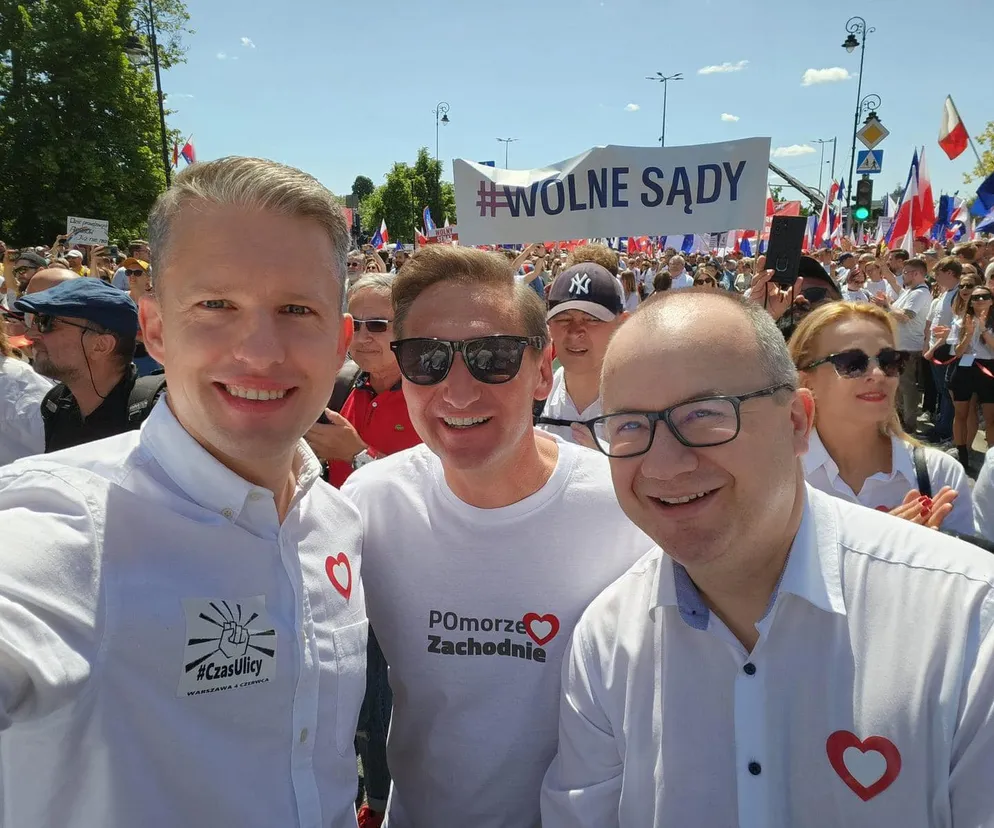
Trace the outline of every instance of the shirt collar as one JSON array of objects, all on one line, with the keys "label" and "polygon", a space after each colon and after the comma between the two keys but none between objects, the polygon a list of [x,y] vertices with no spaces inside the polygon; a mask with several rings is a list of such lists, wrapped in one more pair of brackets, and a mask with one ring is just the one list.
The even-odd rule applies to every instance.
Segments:
[{"label": "shirt collar", "polygon": [[[214,457],[190,435],[175,417],[164,396],[157,403],[142,427],[140,441],[143,448],[153,457],[163,470],[191,501],[235,523],[253,491],[268,491],[246,481]],[[291,506],[307,493],[320,476],[321,470],[320,462],[306,443],[302,440],[298,442],[293,468],[297,484]]]},{"label": "shirt collar", "polygon": [[[824,468],[830,481],[834,482],[839,476],[839,468],[822,442],[816,428],[812,429],[807,453],[803,456],[802,461],[805,477],[809,478],[810,474],[820,467]],[[886,480],[892,480],[900,473],[907,481],[917,486],[917,478],[911,454],[908,450],[906,443],[895,436],[891,436],[892,456],[892,470],[889,476],[878,472],[867,479]]]},{"label": "shirt collar", "polygon": [[[371,374],[368,372],[361,372],[356,378],[354,387],[358,390],[367,391],[376,397],[376,392],[371,383]],[[400,379],[389,389],[389,391],[399,391],[402,387],[402,382]]]},{"label": "shirt collar", "polygon": [[[834,513],[819,500],[827,497],[805,485],[805,501],[800,525],[789,550],[786,564],[772,595],[763,619],[767,619],[779,595],[783,593],[793,594],[825,612],[846,615],[841,579],[838,533]],[[654,604],[650,608],[650,614],[660,607],[677,606],[684,622],[698,630],[707,630],[711,614],[684,567],[664,554],[660,559],[653,585]]]}]

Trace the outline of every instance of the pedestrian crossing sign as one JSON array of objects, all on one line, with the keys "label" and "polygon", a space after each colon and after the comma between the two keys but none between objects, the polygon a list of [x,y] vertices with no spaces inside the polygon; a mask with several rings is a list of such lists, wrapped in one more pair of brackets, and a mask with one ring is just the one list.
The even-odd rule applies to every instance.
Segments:
[{"label": "pedestrian crossing sign", "polygon": [[882,162],[883,150],[867,150],[858,152],[856,174],[876,174],[881,172]]}]

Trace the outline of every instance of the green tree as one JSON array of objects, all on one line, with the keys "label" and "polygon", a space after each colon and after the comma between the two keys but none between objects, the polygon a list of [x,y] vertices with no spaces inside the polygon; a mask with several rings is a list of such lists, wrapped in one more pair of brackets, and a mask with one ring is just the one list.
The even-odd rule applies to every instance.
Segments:
[{"label": "green tree", "polygon": [[783,186],[773,185],[769,187],[771,195],[774,202],[780,202],[783,200],[782,196],[783,190]]},{"label": "green tree", "polygon": [[964,175],[965,183],[970,183],[975,179],[984,179],[994,172],[994,121],[990,121],[983,132],[976,137],[976,142],[981,148],[979,161],[970,173]]},{"label": "green tree", "polygon": [[[165,185],[157,100],[152,67],[133,67],[123,49],[134,29],[147,31],[147,6],[137,0],[0,0],[0,234],[17,245],[49,242],[64,229],[67,214],[110,220],[111,237],[123,238],[144,233],[149,207]],[[154,8],[161,66],[165,69],[183,59],[182,37],[188,32],[188,16],[182,0],[156,0]]]},{"label": "green tree", "polygon": [[351,192],[356,201],[360,202],[375,191],[375,186],[372,180],[365,176],[360,175],[355,178],[353,183]]}]

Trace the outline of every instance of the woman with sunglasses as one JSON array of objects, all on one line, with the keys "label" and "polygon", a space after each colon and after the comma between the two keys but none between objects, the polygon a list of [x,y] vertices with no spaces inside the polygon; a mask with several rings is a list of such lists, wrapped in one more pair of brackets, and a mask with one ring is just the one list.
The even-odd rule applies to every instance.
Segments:
[{"label": "woman with sunglasses", "polygon": [[[946,341],[940,334],[939,340],[954,343],[952,356],[957,360],[951,367],[947,382],[953,398],[954,408],[953,437],[959,459],[965,469],[969,467],[969,448],[975,429],[971,432],[968,421],[974,405],[972,401],[974,397],[979,401],[985,422],[988,445],[994,445],[994,350],[994,315],[991,311],[994,294],[985,286],[974,286],[970,292],[963,316],[955,316]],[[961,286],[961,296],[964,282],[970,283],[971,278],[964,274]]]},{"label": "woman with sunglasses", "polygon": [[[815,310],[799,325],[789,343],[790,353],[801,375],[801,383],[813,392],[816,404],[815,424],[803,462],[807,483],[834,496],[928,526],[973,535],[972,499],[968,481],[957,461],[937,449],[922,448],[902,429],[895,402],[904,356],[896,348],[896,328],[888,313],[870,304],[835,302]],[[934,497],[928,498],[919,493],[914,456],[916,448],[922,451]]]},{"label": "woman with sunglasses", "polygon": [[709,265],[701,265],[696,272],[693,278],[693,283],[694,287],[704,287],[713,289],[717,289],[718,284],[714,269]]},{"label": "woman with sunglasses", "polygon": [[361,276],[348,289],[348,309],[353,318],[354,334],[349,353],[360,369],[352,390],[342,406],[341,412],[325,411],[327,423],[319,422],[305,436],[317,456],[329,464],[328,481],[339,488],[355,468],[371,460],[414,446],[421,442],[409,418],[400,382],[401,374],[390,347],[393,336],[393,314],[390,295],[394,275],[375,273]]}]

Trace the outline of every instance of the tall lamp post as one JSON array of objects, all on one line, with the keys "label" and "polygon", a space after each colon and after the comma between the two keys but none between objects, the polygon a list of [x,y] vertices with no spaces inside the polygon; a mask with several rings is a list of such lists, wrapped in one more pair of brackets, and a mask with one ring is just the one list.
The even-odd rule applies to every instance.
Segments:
[{"label": "tall lamp post", "polygon": [[[147,12],[143,13],[140,7],[136,8],[136,14],[140,22],[144,24],[150,47],[155,76],[158,104],[160,125],[162,158],[167,188],[171,185],[171,168],[168,149],[168,135],[166,127],[164,107],[164,96],[162,91],[159,56],[156,32],[154,10],[152,0],[147,0]],[[133,33],[127,39],[124,50],[132,64],[136,66],[147,65],[148,53],[137,34]]]},{"label": "tall lamp post", "polygon": [[505,147],[505,169],[508,169],[508,152],[509,144],[516,141],[521,140],[516,138],[497,138],[496,140],[499,142],[504,143]]},{"label": "tall lamp post", "polygon": [[449,104],[443,101],[438,103],[433,112],[436,122],[436,145],[435,160],[438,161],[439,157],[439,124],[448,125],[450,121],[447,115],[449,108]]},{"label": "tall lamp post", "polygon": [[846,196],[846,208],[849,215],[848,226],[852,230],[852,221],[850,208],[853,196],[852,187],[855,158],[856,135],[862,110],[863,101],[861,89],[865,52],[865,45],[868,35],[876,30],[872,27],[867,28],[866,21],[862,17],[854,16],[847,21],[846,28],[848,35],[842,46],[847,52],[852,53],[857,47],[861,50],[857,92],[857,105],[854,117],[850,164]]},{"label": "tall lamp post", "polygon": [[815,139],[813,140],[821,145],[821,155],[819,173],[819,180],[818,189],[819,193],[823,193],[822,184],[823,169],[825,164],[824,160],[825,144],[829,143],[833,144],[832,160],[831,163],[832,169],[831,176],[834,181],[836,151],[837,145],[837,136],[830,139]]},{"label": "tall lamp post", "polygon": [[648,80],[662,83],[664,87],[664,96],[662,114],[662,132],[660,138],[660,147],[665,146],[666,112],[667,108],[667,96],[668,82],[673,81],[679,81],[683,80],[682,73],[678,73],[668,76],[663,75],[663,73],[657,71],[655,76],[645,76]]}]

